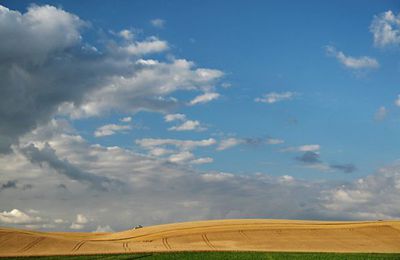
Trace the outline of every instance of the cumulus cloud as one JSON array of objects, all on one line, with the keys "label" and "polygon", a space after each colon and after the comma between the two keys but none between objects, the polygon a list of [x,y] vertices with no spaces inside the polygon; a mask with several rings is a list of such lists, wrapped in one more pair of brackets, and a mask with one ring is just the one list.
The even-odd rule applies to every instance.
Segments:
[{"label": "cumulus cloud", "polygon": [[355,70],[368,69],[376,69],[380,67],[379,62],[375,59],[367,56],[355,57],[350,56],[346,56],[343,52],[336,50],[336,48],[332,46],[326,46],[326,50],[327,54],[334,57],[343,65],[347,68]]},{"label": "cumulus cloud", "polygon": [[168,50],[169,47],[167,42],[162,40],[160,40],[156,37],[151,37],[143,41],[137,42],[133,42],[125,46],[119,47],[119,51],[126,54],[138,56],[142,56],[148,54],[157,53],[162,52]]},{"label": "cumulus cloud", "polygon": [[133,32],[131,30],[125,29],[123,30],[122,30],[118,33],[119,35],[120,36],[126,40],[132,40],[134,36]]},{"label": "cumulus cloud", "polygon": [[159,28],[164,28],[165,24],[165,20],[158,18],[156,19],[152,19],[150,22],[154,27]]},{"label": "cumulus cloud", "polygon": [[[78,107],[68,104],[64,105],[61,110],[75,118],[100,115],[112,111],[119,111],[133,114],[139,111],[144,111],[167,112],[179,105],[176,99],[169,97],[170,94],[179,90],[185,90],[187,91],[207,88],[216,82],[222,74],[218,71],[210,70],[216,73],[203,73],[204,69],[201,68],[195,69],[193,63],[183,59],[177,60],[173,60],[169,63],[152,60],[145,60],[141,59],[135,62],[136,66],[139,66],[135,74],[129,77],[122,77],[114,78],[112,83],[94,92],[90,96],[86,96],[83,102],[84,104]],[[103,98],[107,95],[107,99]]]},{"label": "cumulus cloud", "polygon": [[144,139],[140,139],[136,140],[136,144],[147,150],[151,155],[159,157],[163,157],[165,155],[170,155],[167,159],[168,162],[183,164],[181,163],[198,164],[209,163],[213,161],[211,157],[196,158],[192,151],[197,148],[202,147],[207,147],[216,144],[216,140],[212,138],[200,140],[188,140],[166,139],[157,139],[148,138]]},{"label": "cumulus cloud", "polygon": [[203,180],[204,180],[207,182],[222,182],[227,180],[232,179],[236,176],[232,175],[234,174],[222,172],[218,172],[216,173],[206,173],[201,176]]},{"label": "cumulus cloud", "polygon": [[373,35],[374,43],[375,47],[384,47],[394,45],[400,45],[400,14],[397,15],[390,10],[387,11],[382,13],[378,15],[374,16],[373,20],[370,26],[370,30]]},{"label": "cumulus cloud", "polygon": [[281,151],[286,152],[316,152],[320,150],[321,148],[322,147],[318,144],[306,144],[308,145],[303,145],[295,147],[288,147],[281,150]]},{"label": "cumulus cloud", "polygon": [[123,117],[125,118],[121,118],[120,121],[126,123],[128,123],[132,121],[132,117]]},{"label": "cumulus cloud", "polygon": [[183,150],[189,150],[193,149],[197,147],[204,147],[213,145],[217,142],[212,138],[200,140],[189,140],[167,139],[162,139],[146,138],[144,139],[140,139],[136,140],[136,143],[144,148],[152,148],[156,146],[170,145],[175,146]]},{"label": "cumulus cloud", "polygon": [[186,119],[186,115],[182,114],[166,114],[164,118],[166,122],[181,121],[187,120]]},{"label": "cumulus cloud", "polygon": [[211,101],[219,98],[221,94],[213,92],[208,92],[210,93],[205,93],[201,95],[197,96],[192,100],[188,103],[191,105],[193,105],[207,103]]},{"label": "cumulus cloud", "polygon": [[202,158],[195,159],[190,162],[193,164],[203,164],[212,163],[214,161],[213,158],[209,157],[200,157]]},{"label": "cumulus cloud", "polygon": [[193,62],[183,59],[166,62],[139,59],[144,55],[168,50],[168,43],[155,37],[149,37],[141,41],[133,38],[131,31],[122,31],[119,35],[125,39],[122,43],[109,36],[104,46],[100,46],[102,51],[84,41],[83,28],[87,28],[86,23],[77,16],[55,7],[47,5],[41,6],[32,5],[25,14],[0,6],[0,36],[2,40],[0,44],[0,76],[2,80],[0,102],[0,120],[8,123],[0,125],[0,153],[11,152],[11,144],[16,144],[21,136],[47,122],[57,113],[75,118],[103,115],[111,111],[118,111],[132,114],[142,110],[164,112],[178,105],[178,101],[169,96],[172,92],[180,90],[206,91],[224,74],[220,71],[204,68],[195,68]]},{"label": "cumulus cloud", "polygon": [[0,222],[6,224],[31,224],[40,223],[44,220],[38,216],[31,216],[24,212],[18,209],[14,209],[8,212],[6,211],[0,212]]},{"label": "cumulus cloud", "polygon": [[173,163],[182,163],[187,162],[193,159],[194,159],[194,154],[188,151],[184,151],[177,153],[173,154],[169,157],[169,161]]},{"label": "cumulus cloud", "polygon": [[96,129],[95,133],[94,131],[94,136],[97,137],[101,137],[106,136],[113,135],[117,133],[123,133],[127,130],[130,130],[132,127],[129,125],[124,125],[110,124],[106,124],[108,125],[104,125]]},{"label": "cumulus cloud", "polygon": [[103,226],[99,225],[100,226],[97,226],[96,230],[93,231],[93,233],[105,233],[114,232],[114,230],[108,225]]},{"label": "cumulus cloud", "polygon": [[50,55],[55,52],[63,50],[76,44],[81,41],[80,29],[85,23],[76,16],[55,7],[47,5],[42,6],[32,5],[28,9],[26,13],[22,14],[20,12],[11,10],[3,6],[0,6],[0,20],[1,22],[0,33],[2,40],[0,44],[0,56],[2,61],[8,60],[33,62],[35,64],[41,64]]},{"label": "cumulus cloud", "polygon": [[84,228],[85,228],[85,226],[89,221],[87,217],[85,215],[81,214],[77,214],[75,221],[71,224],[70,228],[76,230],[80,230]]},{"label": "cumulus cloud", "polygon": [[168,128],[168,130],[173,131],[202,131],[206,130],[206,128],[202,126],[200,122],[197,120],[188,120],[184,114],[167,114],[164,118],[165,121],[168,122],[180,121],[182,123],[181,124]]},{"label": "cumulus cloud", "polygon": [[258,102],[266,103],[271,104],[282,101],[287,100],[291,100],[298,94],[294,92],[282,92],[280,93],[276,92],[272,92],[270,93],[264,94],[262,98],[256,98],[255,101]]},{"label": "cumulus cloud", "polygon": [[380,219],[399,218],[400,215],[397,204],[400,198],[400,169],[399,165],[394,165],[379,169],[376,173],[360,179],[352,183],[337,187],[331,190],[325,191],[324,205],[328,210],[336,211],[344,217],[355,219]]},{"label": "cumulus cloud", "polygon": [[220,151],[228,149],[243,143],[243,141],[242,139],[234,138],[229,138],[221,140],[217,148],[216,149]]},{"label": "cumulus cloud", "polygon": [[207,128],[202,127],[199,121],[197,120],[188,120],[184,122],[180,125],[171,127],[167,130],[174,131],[202,131],[206,129]]}]

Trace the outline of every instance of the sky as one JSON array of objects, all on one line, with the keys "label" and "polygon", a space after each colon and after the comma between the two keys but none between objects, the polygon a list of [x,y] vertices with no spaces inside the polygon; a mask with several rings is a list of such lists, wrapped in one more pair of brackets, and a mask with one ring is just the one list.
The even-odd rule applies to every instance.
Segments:
[{"label": "sky", "polygon": [[196,220],[238,218],[271,218],[334,220],[400,219],[400,137],[400,4],[396,1],[250,1],[26,1],[0,1],[0,225],[43,230],[86,231],[117,231],[137,226]]}]

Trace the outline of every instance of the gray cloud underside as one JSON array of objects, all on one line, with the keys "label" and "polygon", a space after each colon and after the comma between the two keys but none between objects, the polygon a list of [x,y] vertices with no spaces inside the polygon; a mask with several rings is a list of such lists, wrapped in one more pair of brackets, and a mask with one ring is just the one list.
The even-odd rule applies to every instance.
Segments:
[{"label": "gray cloud underside", "polygon": [[31,144],[24,147],[19,150],[29,159],[31,163],[40,165],[47,164],[49,167],[73,180],[76,180],[80,182],[87,183],[92,187],[96,189],[104,190],[108,190],[111,188],[116,188],[123,185],[122,181],[113,180],[102,176],[98,176],[81,170],[77,167],[72,164],[66,159],[63,160],[59,159],[55,152],[56,151],[47,144],[41,149],[37,148],[35,145]]},{"label": "gray cloud underside", "polygon": [[297,160],[304,163],[319,163],[321,162],[319,154],[311,151],[306,151],[308,152],[304,152],[301,156],[296,157],[296,161]]},{"label": "gray cloud underside", "polygon": [[1,80],[0,87],[0,121],[8,124],[0,124],[0,153],[10,152],[11,144],[16,144],[21,136],[50,120],[56,113],[76,117],[98,116],[106,114],[111,111],[136,112],[142,110],[157,111],[162,112],[177,106],[177,101],[167,96],[177,90],[199,90],[213,86],[214,81],[223,75],[221,71],[208,69],[195,69],[193,63],[185,60],[175,60],[168,62],[140,59],[145,54],[167,50],[167,43],[154,37],[138,42],[131,40],[121,41],[110,36],[100,51],[83,40],[82,31],[89,28],[87,23],[71,13],[47,5],[45,6],[32,6],[23,14],[0,6],[0,76]]}]

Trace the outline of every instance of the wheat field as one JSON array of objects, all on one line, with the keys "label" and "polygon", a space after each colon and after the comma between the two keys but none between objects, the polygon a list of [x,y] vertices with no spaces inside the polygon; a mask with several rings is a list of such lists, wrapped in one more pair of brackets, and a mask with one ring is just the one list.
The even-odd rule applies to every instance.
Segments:
[{"label": "wheat field", "polygon": [[281,220],[255,219],[243,219],[239,220],[217,220],[179,223],[151,226],[138,229],[112,233],[43,232],[23,230],[10,228],[0,228],[0,256],[78,255],[93,254],[167,252],[194,251],[254,251],[277,252],[303,252],[394,253],[400,253],[400,221],[336,222]]}]

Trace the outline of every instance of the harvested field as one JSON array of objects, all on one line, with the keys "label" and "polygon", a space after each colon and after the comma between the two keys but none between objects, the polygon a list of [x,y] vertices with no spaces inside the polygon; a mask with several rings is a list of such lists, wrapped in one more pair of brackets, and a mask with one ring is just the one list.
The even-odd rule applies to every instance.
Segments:
[{"label": "harvested field", "polygon": [[42,232],[22,230],[7,228],[0,228],[0,256],[66,255],[155,252],[198,251],[259,251],[282,252],[339,252],[400,253],[400,221],[352,222],[331,222],[249,219],[243,220],[218,220],[169,224],[146,227],[140,229],[111,233],[90,233]]}]

